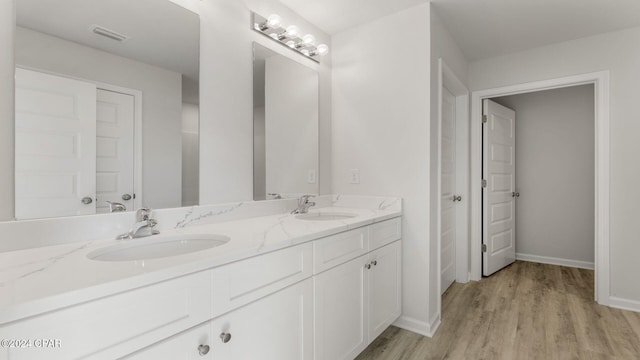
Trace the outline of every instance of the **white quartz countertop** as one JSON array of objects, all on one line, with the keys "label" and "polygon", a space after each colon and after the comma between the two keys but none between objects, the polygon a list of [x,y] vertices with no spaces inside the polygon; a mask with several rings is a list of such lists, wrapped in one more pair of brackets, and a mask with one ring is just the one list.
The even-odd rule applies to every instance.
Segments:
[{"label": "white quartz countertop", "polygon": [[0,325],[38,314],[178,277],[313,240],[344,231],[400,216],[401,209],[395,206],[383,209],[368,209],[337,207],[324,207],[309,212],[328,212],[351,213],[356,217],[333,221],[311,221],[299,219],[288,213],[167,230],[156,236],[180,234],[215,234],[229,237],[230,241],[222,246],[187,254],[155,259],[118,262],[97,261],[88,259],[87,254],[99,248],[120,243],[128,240],[100,240],[73,243],[0,253]]}]

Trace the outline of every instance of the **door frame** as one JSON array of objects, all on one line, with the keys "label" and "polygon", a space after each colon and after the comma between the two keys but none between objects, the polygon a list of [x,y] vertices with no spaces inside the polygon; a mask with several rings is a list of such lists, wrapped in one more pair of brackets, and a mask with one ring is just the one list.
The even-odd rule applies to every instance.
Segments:
[{"label": "door frame", "polygon": [[595,164],[595,221],[594,225],[595,249],[595,290],[594,294],[596,302],[605,305],[610,305],[610,263],[609,258],[610,246],[610,75],[608,70],[552,79],[525,83],[471,92],[471,151],[474,155],[471,159],[471,260],[471,280],[481,280],[482,274],[481,252],[482,236],[482,212],[481,203],[482,189],[481,185],[482,175],[482,125],[482,100],[497,97],[589,84],[594,84]]},{"label": "door frame", "polygon": [[436,159],[437,172],[436,187],[437,191],[436,204],[437,208],[436,215],[437,267],[437,314],[441,314],[441,289],[442,285],[441,262],[441,255],[442,201],[441,197],[442,185],[441,173],[442,169],[441,159],[442,149],[442,107],[443,95],[442,90],[444,86],[455,96],[456,108],[455,129],[456,151],[456,192],[462,197],[462,201],[456,205],[456,236],[455,240],[456,274],[456,282],[465,283],[469,281],[468,266],[468,240],[469,202],[467,201],[469,192],[469,91],[464,84],[447,65],[443,58],[438,58],[438,70],[437,149]]},{"label": "door frame", "polygon": [[143,95],[142,91],[93,80],[71,75],[28,66],[16,65],[16,68],[20,68],[28,70],[85,82],[95,84],[98,89],[126,94],[134,97],[134,188],[135,198],[133,202],[134,209],[128,209],[129,212],[142,207],[143,202],[142,189],[143,184],[142,177],[142,107]]}]

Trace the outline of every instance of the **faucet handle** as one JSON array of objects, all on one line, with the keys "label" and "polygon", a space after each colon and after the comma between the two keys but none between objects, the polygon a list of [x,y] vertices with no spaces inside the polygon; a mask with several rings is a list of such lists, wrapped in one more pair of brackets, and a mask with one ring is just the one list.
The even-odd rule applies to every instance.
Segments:
[{"label": "faucet handle", "polygon": [[299,204],[306,204],[309,200],[311,198],[315,196],[313,195],[302,195],[299,199]]},{"label": "faucet handle", "polygon": [[136,220],[137,222],[149,220],[149,219],[151,215],[152,209],[148,208],[141,208],[136,211]]}]

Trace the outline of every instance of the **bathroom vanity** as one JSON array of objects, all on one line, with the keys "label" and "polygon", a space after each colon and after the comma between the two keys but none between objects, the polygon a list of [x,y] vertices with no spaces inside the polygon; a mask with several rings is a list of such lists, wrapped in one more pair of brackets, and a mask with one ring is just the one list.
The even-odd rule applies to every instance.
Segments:
[{"label": "bathroom vanity", "polygon": [[[0,338],[13,341],[0,347],[0,359],[117,359],[304,359],[329,360],[354,358],[401,314],[401,199],[378,198],[335,201],[322,201],[307,214],[278,213],[219,222],[207,217],[188,226],[162,230],[162,234],[141,239],[80,242],[0,253]],[[175,256],[164,256],[153,244],[154,240],[189,244],[189,239],[218,241],[215,246]],[[133,252],[127,252],[127,244],[143,244]],[[150,252],[145,250],[146,243],[152,245]],[[184,217],[193,216],[193,209]]]}]

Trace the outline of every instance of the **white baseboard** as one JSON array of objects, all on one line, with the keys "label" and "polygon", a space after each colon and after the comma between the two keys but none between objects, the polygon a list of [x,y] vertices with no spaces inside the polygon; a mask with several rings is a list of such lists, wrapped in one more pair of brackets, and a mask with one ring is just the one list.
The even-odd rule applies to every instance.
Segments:
[{"label": "white baseboard", "polygon": [[516,253],[516,260],[548,264],[578,268],[593,270],[595,267],[593,262],[587,262],[567,259],[534,255],[518,253]]},{"label": "white baseboard", "polygon": [[640,301],[626,299],[610,296],[609,298],[609,302],[608,306],[619,309],[632,311],[636,312],[640,312]]},{"label": "white baseboard", "polygon": [[441,322],[440,320],[440,316],[437,317],[432,324],[409,317],[403,315],[398,318],[393,324],[395,326],[418,334],[429,337],[433,337]]}]

